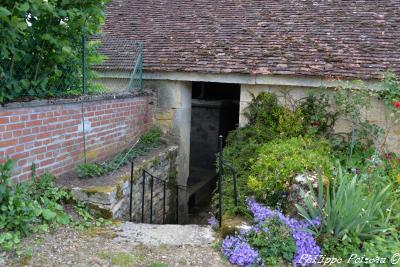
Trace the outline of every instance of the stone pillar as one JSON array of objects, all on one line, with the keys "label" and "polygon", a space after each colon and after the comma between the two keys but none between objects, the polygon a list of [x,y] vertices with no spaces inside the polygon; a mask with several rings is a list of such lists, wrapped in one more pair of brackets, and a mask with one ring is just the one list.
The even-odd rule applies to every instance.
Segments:
[{"label": "stone pillar", "polygon": [[[164,133],[172,139],[175,143],[179,145],[178,160],[178,171],[176,180],[178,184],[186,186],[189,174],[190,142],[191,114],[191,82],[175,81],[157,81],[157,105],[155,117],[156,123]],[[188,217],[187,196],[182,189],[179,194],[180,198],[180,223],[184,223],[187,221]]]}]

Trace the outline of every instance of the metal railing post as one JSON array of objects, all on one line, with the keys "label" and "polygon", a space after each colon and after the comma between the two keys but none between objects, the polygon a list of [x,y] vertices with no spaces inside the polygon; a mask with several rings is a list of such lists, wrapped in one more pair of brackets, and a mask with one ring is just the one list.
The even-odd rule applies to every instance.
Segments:
[{"label": "metal railing post", "polygon": [[176,185],[176,223],[179,224],[179,185]]},{"label": "metal railing post", "polygon": [[222,223],[222,184],[223,166],[223,152],[222,148],[223,144],[223,136],[221,135],[219,135],[219,160],[218,179],[218,213],[219,227],[221,227]]},{"label": "metal railing post", "polygon": [[154,179],[152,175],[151,177],[151,181],[150,188],[151,192],[150,201],[150,225],[153,221],[153,189]]},{"label": "metal railing post", "polygon": [[166,210],[165,212],[166,208],[166,183],[164,180],[163,185],[163,211],[162,224],[165,224],[165,214]]},{"label": "metal railing post", "polygon": [[130,199],[129,212],[130,220],[132,223],[132,205],[133,191],[132,193],[133,189],[133,177],[134,163],[132,160],[131,165],[131,169],[130,186]]},{"label": "metal railing post", "polygon": [[146,177],[145,172],[143,169],[142,176],[142,202],[141,219],[142,224],[144,221],[144,207],[145,191],[145,179]]}]

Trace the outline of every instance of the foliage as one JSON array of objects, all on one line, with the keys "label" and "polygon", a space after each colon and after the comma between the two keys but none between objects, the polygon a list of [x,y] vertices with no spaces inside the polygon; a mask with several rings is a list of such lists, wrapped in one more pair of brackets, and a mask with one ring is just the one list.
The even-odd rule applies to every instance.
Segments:
[{"label": "foliage", "polygon": [[278,100],[276,95],[262,92],[256,96],[252,94],[252,100],[246,109],[244,115],[247,119],[249,125],[261,125],[265,128],[270,128],[271,130],[275,129],[276,125],[277,125],[279,120],[279,116],[282,112],[283,108],[282,106],[278,104]]},{"label": "foliage", "polygon": [[2,189],[1,201],[0,228],[3,231],[0,235],[0,245],[2,249],[7,250],[13,249],[15,245],[19,243],[21,236],[29,234],[30,232],[39,230],[34,227],[39,225],[40,229],[46,230],[49,224],[68,224],[70,221],[69,217],[62,209],[61,202],[69,199],[70,195],[65,191],[55,187],[53,181],[53,177],[47,174],[36,180],[16,185],[12,183],[10,178],[12,167],[12,160],[6,160],[5,164],[0,164],[0,168],[1,184],[7,186]]},{"label": "foliage", "polygon": [[376,234],[383,232],[390,228],[388,224],[391,214],[386,210],[384,205],[385,201],[390,195],[390,184],[386,186],[381,190],[377,190],[367,193],[364,186],[357,176],[352,177],[348,174],[344,173],[339,166],[336,179],[325,188],[322,179],[319,179],[318,194],[314,193],[310,184],[310,193],[304,196],[306,207],[305,209],[299,205],[296,204],[299,214],[308,220],[315,218],[321,218],[321,228],[317,230],[323,234],[331,235],[341,240],[351,239],[352,236],[363,240],[372,238]]},{"label": "foliage", "polygon": [[285,225],[280,222],[278,218],[274,217],[263,222],[259,228],[253,228],[246,234],[246,238],[249,244],[259,252],[259,255],[265,265],[275,265],[279,263],[282,259],[288,262],[292,262],[296,249],[296,245],[292,237],[290,229]]},{"label": "foliage", "polygon": [[[259,147],[265,145],[294,137],[305,136],[323,136],[330,137],[332,134],[332,129],[339,113],[327,108],[331,103],[331,99],[327,95],[321,94],[311,94],[303,99],[295,101],[285,94],[284,101],[290,104],[287,108],[280,106],[276,95],[268,93],[261,93],[256,96],[252,94],[252,101],[246,109],[244,113],[249,123],[245,126],[229,133],[224,150],[224,159],[232,164],[237,172],[237,187],[239,195],[239,207],[235,209],[232,194],[233,188],[232,177],[227,176],[223,178],[223,182],[224,212],[231,213],[238,213],[248,217],[245,201],[246,197],[254,194],[254,190],[249,188],[249,184],[248,179],[251,174],[251,169],[258,157]],[[278,193],[271,198],[279,197]],[[324,150],[327,145],[323,145]]]},{"label": "foliage", "polygon": [[379,96],[383,101],[389,111],[389,117],[393,118],[395,123],[398,123],[400,120],[400,80],[398,76],[397,76],[393,73],[389,71],[385,74],[385,75],[384,79],[382,83],[383,90],[379,92]]},{"label": "foliage", "polygon": [[140,138],[140,139],[139,143],[145,145],[151,145],[158,144],[160,141],[161,135],[161,131],[159,128],[155,127],[143,134]]},{"label": "foliage", "polygon": [[76,168],[76,172],[79,178],[88,178],[100,176],[104,174],[104,170],[103,170],[102,166],[95,163],[86,163],[82,164],[79,164]]},{"label": "foliage", "polygon": [[254,225],[235,236],[229,236],[224,239],[222,243],[222,252],[228,259],[231,263],[241,266],[264,266],[277,265],[277,263],[291,262],[295,265],[302,265],[302,255],[307,255],[316,256],[320,254],[320,249],[311,233],[307,232],[308,228],[313,227],[319,223],[317,220],[311,222],[301,221],[284,216],[281,212],[272,210],[256,202],[252,199],[247,199],[248,210],[252,213],[254,220]]},{"label": "foliage", "polygon": [[330,107],[332,106],[330,97],[326,94],[310,94],[300,101],[299,105],[299,109],[301,110],[303,117],[303,126],[304,130],[307,134],[314,135],[319,135],[327,137],[331,136],[333,132],[333,128],[338,118],[339,114],[338,110],[334,110]]},{"label": "foliage", "polygon": [[297,138],[286,139],[273,141],[263,145],[258,150],[258,157],[253,163],[249,174],[248,185],[254,195],[261,201],[270,205],[276,205],[280,193],[287,192],[289,187],[292,183],[292,178],[297,174],[304,173],[310,171],[319,170],[324,173],[329,174],[331,166],[331,162],[329,156],[330,150],[327,142],[323,140],[314,141],[308,138],[297,137]]},{"label": "foliage", "polygon": [[[24,97],[47,97],[60,95],[70,91],[75,91],[81,87],[81,78],[82,74],[81,67],[81,40],[82,34],[90,35],[98,33],[104,20],[104,12],[106,0],[96,1],[92,0],[84,1],[57,1],[53,0],[45,1],[31,0],[33,1],[19,0],[15,1],[3,0],[0,7],[0,66],[0,103]],[[99,44],[94,42],[89,42],[87,52],[88,65],[98,62],[101,58],[97,56],[95,47]],[[92,74],[88,69],[90,79]]]},{"label": "foliage", "polygon": [[118,154],[113,158],[109,161],[101,163],[87,163],[79,164],[76,168],[76,172],[79,178],[84,179],[88,178],[101,176],[110,173],[127,164],[137,158],[144,155],[149,151],[159,146],[160,145],[161,131],[157,128],[152,128],[141,136],[138,143],[133,146],[129,149]]},{"label": "foliage", "polygon": [[15,184],[11,182],[12,160],[8,159],[2,164],[0,164],[0,207],[1,211],[0,216],[0,248],[6,251],[15,249],[20,242],[21,237],[28,235],[32,232],[43,231],[47,231],[50,226],[65,225],[71,225],[87,227],[89,220],[95,224],[100,224],[107,223],[103,220],[97,220],[92,217],[88,217],[87,209],[82,204],[76,203],[81,212],[77,215],[84,215],[82,220],[77,220],[73,221],[71,218],[64,210],[63,204],[73,201],[71,194],[65,190],[56,186],[54,182],[54,177],[49,174],[45,174],[39,178],[33,177],[32,180],[19,184]]},{"label": "foliage", "polygon": [[398,253],[398,249],[400,246],[400,238],[398,230],[391,230],[381,235],[376,235],[369,241],[362,244],[362,252],[368,257],[375,257],[378,255],[383,258],[386,258],[388,262],[395,253]]},{"label": "foliage", "polygon": [[[395,153],[385,153],[383,148],[389,131],[398,120],[400,109],[399,79],[391,73],[387,73],[381,90],[378,94],[373,91],[368,91],[364,83],[358,82],[339,87],[331,97],[322,94],[310,96],[290,103],[284,107],[280,107],[276,96],[265,94],[254,97],[246,113],[249,123],[246,127],[231,132],[228,136],[224,153],[224,159],[231,162],[237,170],[238,176],[239,208],[233,208],[232,182],[231,177],[223,177],[223,213],[237,213],[248,216],[242,205],[247,197],[253,196],[264,203],[275,205],[281,193],[289,187],[293,175],[319,169],[320,179],[316,193],[310,184],[309,192],[303,194],[305,206],[297,206],[299,213],[306,220],[300,221],[288,218],[280,212],[273,211],[253,201],[248,204],[256,225],[251,228],[253,238],[261,237],[256,241],[267,246],[269,239],[264,232],[258,232],[263,222],[275,216],[292,230],[292,236],[297,248],[293,262],[304,265],[298,256],[311,251],[320,254],[315,237],[327,255],[345,258],[354,253],[371,257],[379,255],[388,258],[395,252],[394,248],[399,247],[400,203],[400,158]],[[255,248],[242,232],[240,235],[227,239],[222,245],[223,253],[233,263],[242,265],[246,256],[251,260],[251,264],[262,264],[260,251],[262,247]],[[382,128],[369,122],[365,113],[371,106],[371,99],[376,96],[383,100],[389,110],[388,119],[391,123]],[[333,133],[333,126],[338,118],[351,122],[352,129],[350,133]],[[333,161],[338,161],[342,167],[332,168]],[[286,238],[283,237],[273,243],[277,245]],[[314,241],[315,247],[306,247]]]}]

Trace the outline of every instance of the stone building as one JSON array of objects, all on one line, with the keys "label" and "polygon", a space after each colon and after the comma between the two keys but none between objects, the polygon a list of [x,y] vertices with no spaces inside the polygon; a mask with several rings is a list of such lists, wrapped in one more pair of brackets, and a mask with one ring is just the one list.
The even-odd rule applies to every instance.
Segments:
[{"label": "stone building", "polygon": [[[217,134],[226,132],[246,123],[241,113],[251,98],[249,94],[270,91],[278,93],[283,90],[299,98],[314,90],[330,90],[345,81],[360,79],[365,81],[370,88],[379,89],[378,82],[388,68],[400,74],[400,0],[365,1],[318,1],[202,0],[198,1],[178,0],[113,0],[108,6],[106,13],[106,22],[103,30],[105,38],[144,41],[144,86],[148,89],[156,89],[157,95],[155,120],[164,131],[174,137],[179,146],[179,180],[186,184],[191,166],[210,170],[210,158],[197,159],[201,149],[215,154]],[[123,66],[121,57],[108,57],[106,66],[99,70],[100,82],[116,91],[127,86],[130,71]],[[372,123],[384,124],[384,107],[378,102],[368,116]],[[394,151],[400,151],[400,128],[394,128],[389,137],[389,144]],[[111,51],[116,48],[117,43],[108,42],[105,49]],[[337,127],[346,129],[346,123],[342,122]]]}]

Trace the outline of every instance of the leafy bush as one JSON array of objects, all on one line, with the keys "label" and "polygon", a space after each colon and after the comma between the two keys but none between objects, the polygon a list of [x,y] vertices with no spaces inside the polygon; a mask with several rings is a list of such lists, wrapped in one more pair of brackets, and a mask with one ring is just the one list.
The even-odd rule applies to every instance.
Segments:
[{"label": "leafy bush", "polygon": [[42,229],[46,230],[50,224],[68,224],[70,221],[69,217],[63,210],[61,203],[70,199],[70,194],[63,190],[56,187],[53,182],[54,177],[48,174],[44,175],[40,179],[19,184],[12,183],[10,178],[12,167],[12,160],[7,160],[4,164],[0,164],[0,196],[1,202],[0,207],[1,211],[0,218],[0,247],[5,250],[13,249],[19,242],[22,235],[26,235],[35,230],[35,226],[39,226]]},{"label": "leafy bush", "polygon": [[296,205],[300,215],[309,220],[316,218],[320,218],[321,222],[320,234],[331,235],[341,240],[351,239],[352,236],[363,240],[372,238],[373,236],[390,228],[388,224],[391,214],[386,210],[384,205],[385,201],[390,195],[390,184],[380,190],[376,190],[371,192],[366,192],[365,187],[360,181],[357,175],[351,178],[349,174],[344,174],[339,166],[337,177],[325,189],[322,179],[320,179],[318,189],[318,195],[314,193],[310,184],[310,194],[304,195],[306,208]]},{"label": "leafy bush", "polygon": [[292,262],[296,249],[296,245],[294,241],[289,228],[280,221],[277,217],[273,217],[263,222],[259,228],[253,228],[245,234],[249,244],[258,251],[259,255],[265,265],[275,265],[279,263],[283,260],[288,262]]},{"label": "leafy bush", "polygon": [[[32,1],[20,0],[14,1],[2,0],[0,10],[0,67],[0,103],[14,100],[23,97],[45,97],[61,95],[69,90],[74,91],[81,86],[81,77],[82,73],[81,66],[81,38],[83,33],[90,35],[98,33],[104,18],[105,1],[88,0],[83,3],[78,1]],[[88,66],[98,60],[95,48],[96,44],[90,41],[87,51]],[[90,78],[92,74],[87,76]]]},{"label": "leafy bush", "polygon": [[229,236],[224,239],[222,243],[222,253],[232,263],[241,266],[274,266],[280,263],[290,262],[296,265],[305,265],[301,256],[306,255],[314,257],[320,254],[320,249],[311,233],[307,229],[317,226],[319,222],[316,220],[310,222],[300,221],[284,216],[281,212],[272,210],[258,203],[249,198],[247,201],[249,211],[251,212],[254,219],[254,225],[235,236]]},{"label": "leafy bush", "polygon": [[278,104],[278,100],[275,94],[273,94],[262,92],[256,96],[252,94],[252,100],[246,109],[244,115],[247,119],[249,125],[260,125],[264,128],[269,128],[273,130],[277,125],[279,120],[279,116],[283,111],[283,107]]},{"label": "leafy bush", "polygon": [[258,156],[253,163],[248,178],[248,186],[259,200],[270,205],[276,205],[278,195],[282,192],[286,192],[292,183],[292,179],[295,175],[310,171],[320,170],[324,173],[329,174],[331,168],[330,151],[328,143],[323,140],[315,141],[308,138],[297,137],[295,138],[272,141],[261,146],[258,150]]},{"label": "leafy bush", "polygon": [[303,128],[307,134],[313,134],[325,136],[331,136],[333,132],[333,128],[340,113],[336,110],[332,110],[331,104],[331,100],[329,96],[325,94],[311,94],[304,98],[299,105],[300,110],[303,115]]},{"label": "leafy bush", "polygon": [[95,163],[86,163],[82,164],[79,164],[76,168],[76,172],[79,178],[88,178],[100,176],[104,174],[105,172],[104,168],[102,166]]},{"label": "leafy bush", "polygon": [[139,142],[141,144],[148,145],[152,145],[159,144],[161,136],[161,131],[159,128],[155,127],[154,127],[142,135]]},{"label": "leafy bush", "polygon": [[[294,102],[290,109],[279,105],[278,100],[276,95],[268,93],[262,93],[256,96],[252,95],[252,101],[245,110],[244,114],[248,121],[248,125],[238,129],[229,133],[226,140],[226,145],[224,149],[224,159],[232,164],[237,172],[237,188],[239,196],[239,207],[235,208],[232,194],[233,188],[232,177],[227,176],[223,178],[223,192],[224,204],[223,209],[225,213],[238,213],[248,217],[245,201],[246,197],[254,194],[254,190],[249,187],[248,179],[251,174],[251,169],[258,156],[260,151],[258,148],[276,140],[315,134],[319,136],[330,136],[333,125],[337,117],[337,113],[326,109],[331,100],[325,95],[310,95],[303,99],[295,101],[289,99],[284,102]],[[327,146],[324,144],[321,152],[327,154],[323,158],[324,162],[329,156]],[[278,188],[273,194],[283,189]],[[281,160],[271,158],[272,161],[277,160],[278,162]],[[278,197],[278,195],[272,197],[268,196],[273,199]],[[317,141],[314,145],[321,145]],[[297,171],[304,168],[297,168]],[[283,178],[290,180],[290,177]],[[266,177],[260,177],[261,180]],[[271,204],[277,201],[271,201]],[[265,192],[269,194],[272,192]]]},{"label": "leafy bush", "polygon": [[[29,235],[32,232],[43,231],[47,231],[50,226],[65,225],[71,225],[80,228],[89,227],[95,225],[99,226],[110,223],[101,218],[97,219],[90,215],[86,206],[81,203],[77,203],[69,192],[56,186],[54,182],[55,177],[47,173],[38,178],[34,177],[32,180],[17,184],[13,183],[10,178],[13,164],[12,160],[9,159],[0,165],[0,250],[8,251],[16,248],[20,242],[21,237]],[[70,203],[74,205],[78,217],[73,220],[64,210],[63,204]]]}]

